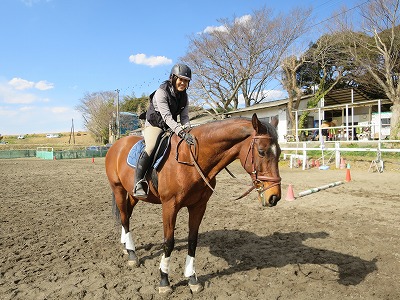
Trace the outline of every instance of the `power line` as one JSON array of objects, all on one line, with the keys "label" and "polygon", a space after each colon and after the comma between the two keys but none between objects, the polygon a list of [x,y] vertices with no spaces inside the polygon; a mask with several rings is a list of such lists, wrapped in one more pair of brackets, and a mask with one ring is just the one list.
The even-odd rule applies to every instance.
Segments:
[{"label": "power line", "polygon": [[352,7],[342,12],[336,14],[328,18],[310,26],[310,27],[306,29],[309,29],[315,27],[321,24],[337,17],[338,16],[345,14],[371,1],[372,0],[368,0],[363,2],[362,3]]}]

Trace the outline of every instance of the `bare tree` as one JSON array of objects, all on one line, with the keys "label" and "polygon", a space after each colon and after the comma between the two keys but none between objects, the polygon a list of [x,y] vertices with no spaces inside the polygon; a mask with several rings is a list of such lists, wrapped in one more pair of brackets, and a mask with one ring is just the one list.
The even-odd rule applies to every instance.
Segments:
[{"label": "bare tree", "polygon": [[[304,62],[297,70],[298,85],[307,90],[312,90],[313,96],[307,102],[307,108],[312,108],[316,107],[323,97],[333,89],[337,87],[342,87],[351,84],[349,76],[353,67],[352,58],[344,53],[342,41],[340,33],[322,35],[306,52],[303,59]],[[303,129],[309,112],[303,112],[299,120],[299,127]]]},{"label": "bare tree", "polygon": [[371,0],[368,5],[361,8],[363,23],[361,32],[354,32],[351,28],[347,28],[348,40],[352,41],[351,45],[348,49],[359,67],[359,75],[363,72],[367,72],[376,84],[375,88],[381,90],[393,104],[392,108],[391,129],[391,139],[400,139],[400,87],[399,83],[400,67],[400,43],[399,8],[400,0]]},{"label": "bare tree", "polygon": [[191,99],[195,104],[209,106],[214,112],[225,111],[238,108],[239,100],[239,95],[243,96],[245,107],[261,102],[266,98],[266,86],[274,79],[274,75],[280,65],[286,51],[305,30],[306,21],[312,11],[298,8],[286,14],[274,15],[270,9],[263,8],[249,15],[231,20],[224,19],[219,21],[221,25],[213,30],[197,35],[190,40],[188,53],[181,59],[191,66],[196,75],[191,85]]},{"label": "bare tree", "polygon": [[101,142],[108,140],[109,136],[109,129],[110,123],[114,119],[113,114],[115,111],[114,105],[116,97],[115,92],[105,91],[107,92],[102,92],[86,93],[82,99],[80,99],[80,104],[75,108],[81,112],[84,119],[84,125],[87,129],[95,137],[96,141]]},{"label": "bare tree", "polygon": [[293,134],[295,131],[295,117],[292,110],[298,110],[301,98],[304,94],[298,76],[298,71],[300,67],[304,64],[305,60],[305,56],[303,54],[299,59],[294,55],[285,58],[282,63],[281,68],[282,69],[281,76],[281,83],[284,88],[288,94],[287,114],[288,120],[288,128],[291,128]]}]

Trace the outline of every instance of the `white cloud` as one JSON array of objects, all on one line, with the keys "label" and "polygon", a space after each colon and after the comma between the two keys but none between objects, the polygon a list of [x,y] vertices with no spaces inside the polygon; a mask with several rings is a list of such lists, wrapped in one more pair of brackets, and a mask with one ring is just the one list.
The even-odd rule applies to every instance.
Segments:
[{"label": "white cloud", "polygon": [[9,84],[10,83],[4,84],[0,83],[0,103],[17,104],[27,104],[32,103],[38,100],[37,96],[31,93],[23,92],[19,89],[14,88],[13,86]]},{"label": "white cloud", "polygon": [[205,33],[222,32],[228,32],[228,27],[224,25],[220,25],[222,26],[207,26],[204,30],[203,32]]},{"label": "white cloud", "polygon": [[21,78],[13,78],[7,83],[13,87],[18,90],[23,90],[28,89],[34,87],[35,83]]},{"label": "white cloud", "polygon": [[251,15],[242,15],[244,16],[235,19],[235,23],[243,24],[248,22],[252,19]]},{"label": "white cloud", "polygon": [[[6,82],[0,82],[0,103],[17,104],[28,104],[38,102],[47,102],[51,101],[47,98],[43,98],[38,95],[34,94],[33,88],[44,91],[44,90],[53,89],[54,85],[44,80],[36,83],[24,79],[18,78],[14,78]],[[26,90],[30,89],[30,91]]]},{"label": "white cloud", "polygon": [[28,89],[35,88],[39,90],[46,90],[54,88],[54,84],[49,82],[45,80],[42,80],[38,82],[37,83],[20,78],[15,77],[9,81],[8,84],[17,90],[24,90]]},{"label": "white cloud", "polygon": [[[229,31],[229,27],[226,25],[221,25],[219,26],[207,26],[203,31],[203,33],[224,32],[228,32]],[[241,17],[235,19],[235,23],[242,24],[244,24],[248,22],[252,19],[251,15],[245,15]]]},{"label": "white cloud", "polygon": [[[41,96],[41,90],[45,90],[53,87],[53,84],[43,80],[36,83],[32,86],[32,82],[19,78],[14,78],[10,80],[0,78],[0,134],[5,135],[11,135],[33,133],[62,132],[68,132],[71,128],[71,121],[73,118],[76,131],[84,129],[82,115],[72,107],[60,105],[60,100],[56,100]],[[56,106],[51,104],[57,102]],[[30,87],[30,91],[25,89]]]},{"label": "white cloud", "polygon": [[74,127],[76,131],[84,130],[82,117],[79,112],[70,107],[54,106],[18,106],[13,105],[5,106],[0,106],[0,134],[5,135],[30,134],[35,133],[53,133],[69,132],[72,125],[72,118],[74,121]]},{"label": "white cloud", "polygon": [[141,53],[133,55],[129,55],[129,61],[132,63],[140,65],[146,65],[152,67],[158,66],[161,65],[167,65],[172,63],[172,60],[164,56],[151,56],[147,57],[145,54]]},{"label": "white cloud", "polygon": [[45,80],[42,80],[40,81],[35,84],[35,88],[36,88],[43,91],[43,90],[47,90],[52,89],[54,88],[54,84],[49,82]]}]

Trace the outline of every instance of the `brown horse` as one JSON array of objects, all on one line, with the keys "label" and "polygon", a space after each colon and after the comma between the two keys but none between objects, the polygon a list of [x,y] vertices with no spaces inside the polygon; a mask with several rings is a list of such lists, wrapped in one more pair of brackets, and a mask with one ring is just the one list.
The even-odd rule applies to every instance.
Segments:
[{"label": "brown horse", "polygon": [[[234,160],[239,159],[243,167],[250,176],[253,182],[252,189],[258,190],[258,196],[263,206],[275,206],[281,197],[281,180],[278,167],[278,162],[281,151],[277,139],[276,124],[263,124],[254,113],[252,120],[243,118],[235,118],[212,122],[194,128],[190,131],[196,140],[196,149],[191,150],[187,144],[174,135],[171,140],[171,145],[166,158],[157,173],[158,177],[158,184],[151,183],[151,174],[146,174],[149,182],[149,196],[145,201],[162,205],[162,214],[164,233],[164,253],[161,259],[160,268],[161,279],[159,289],[159,293],[166,294],[172,291],[168,277],[169,260],[174,247],[174,231],[178,211],[183,207],[187,207],[189,216],[188,253],[185,266],[184,274],[188,279],[190,289],[194,292],[202,291],[202,286],[198,281],[195,273],[194,260],[197,244],[199,227],[206,209],[207,203],[214,190],[216,183],[216,175]],[[134,180],[134,168],[127,165],[127,155],[134,144],[142,138],[133,135],[119,139],[109,150],[105,159],[107,176],[113,193],[114,205],[118,206],[122,226],[121,241],[125,246],[129,256],[128,262],[131,266],[139,264],[129,226],[129,221],[133,208],[140,200],[132,196]],[[181,161],[193,162],[188,164]]]}]

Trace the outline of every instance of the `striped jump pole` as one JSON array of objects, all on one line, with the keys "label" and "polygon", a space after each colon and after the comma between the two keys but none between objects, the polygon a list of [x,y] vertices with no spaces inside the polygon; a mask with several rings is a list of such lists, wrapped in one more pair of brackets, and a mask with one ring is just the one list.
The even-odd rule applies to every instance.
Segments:
[{"label": "striped jump pole", "polygon": [[338,182],[329,183],[329,184],[318,187],[303,191],[298,194],[298,197],[302,197],[314,193],[333,187],[340,185],[344,183],[343,181],[336,181]]}]

